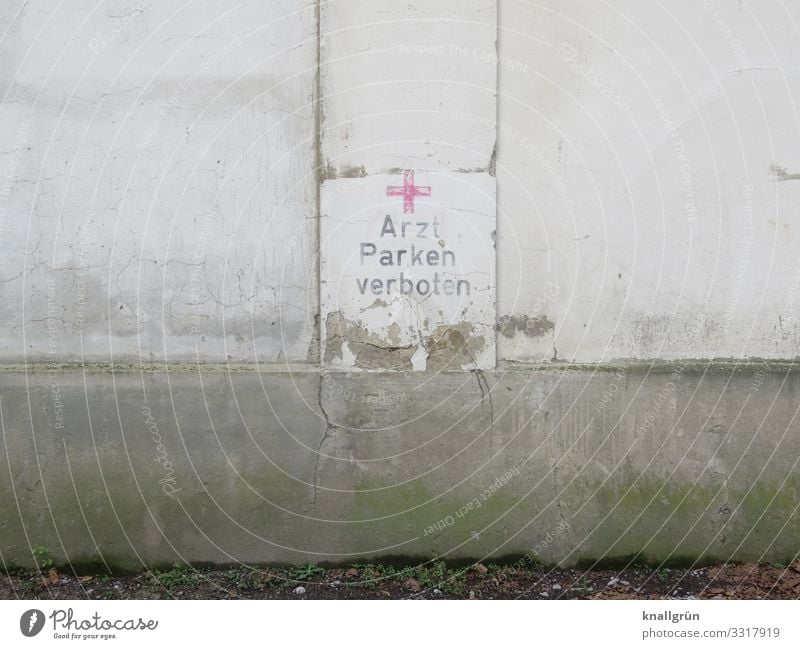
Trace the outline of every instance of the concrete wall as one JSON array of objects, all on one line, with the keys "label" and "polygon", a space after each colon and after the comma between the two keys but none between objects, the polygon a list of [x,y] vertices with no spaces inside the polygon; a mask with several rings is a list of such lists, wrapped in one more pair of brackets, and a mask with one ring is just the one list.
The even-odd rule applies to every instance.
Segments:
[{"label": "concrete wall", "polygon": [[[36,1],[9,0],[0,7],[0,424],[0,559],[8,565],[32,563],[31,546],[49,546],[59,562],[95,561],[132,568],[174,561],[345,561],[368,556],[471,558],[525,554],[570,564],[612,558],[789,560],[798,554],[797,306],[800,259],[796,250],[798,13],[770,2],[704,2],[456,1],[194,2],[181,7],[134,0],[71,3],[69,9]],[[455,251],[454,278],[470,278],[469,296],[367,296],[356,291],[359,242],[388,240],[375,233],[388,215],[397,221],[443,219],[437,246]],[[411,213],[396,192],[409,168],[424,191]]]},{"label": "concrete wall", "polygon": [[[772,397],[786,404],[797,401],[800,377],[796,371],[722,366],[683,369],[681,376],[631,366],[608,371],[542,369],[487,373],[483,378],[455,373],[377,373],[256,372],[211,365],[176,371],[89,371],[76,377],[38,372],[0,373],[5,441],[0,465],[2,557],[7,564],[31,564],[31,546],[46,545],[61,562],[98,562],[132,569],[183,560],[220,562],[351,562],[370,557],[481,559],[525,555],[547,562],[648,561],[784,561],[797,553],[798,456],[795,407],[774,407]],[[63,405],[66,429],[56,428],[53,384]]]},{"label": "concrete wall", "polygon": [[499,133],[497,172],[499,190],[498,297],[500,316],[546,317],[554,326],[548,335],[500,337],[500,358],[590,363],[621,359],[734,358],[796,358],[798,341],[797,297],[800,262],[797,250],[798,181],[792,179],[800,133],[797,110],[798,82],[797,13],[764,0],[742,3],[733,0],[656,2],[616,1],[599,5],[573,0],[530,2],[509,0],[500,4]]}]

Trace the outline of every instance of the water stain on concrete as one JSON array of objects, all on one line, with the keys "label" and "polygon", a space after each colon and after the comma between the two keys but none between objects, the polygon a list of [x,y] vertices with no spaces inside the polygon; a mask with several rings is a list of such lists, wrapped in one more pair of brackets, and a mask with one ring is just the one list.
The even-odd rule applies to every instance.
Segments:
[{"label": "water stain on concrete", "polygon": [[526,315],[515,316],[507,315],[499,318],[497,329],[505,337],[510,339],[514,337],[516,333],[521,333],[532,338],[540,338],[546,336],[554,331],[554,323],[545,316],[530,317]]},{"label": "water stain on concrete", "polygon": [[800,180],[800,173],[788,173],[785,168],[778,165],[771,165],[770,170],[771,174],[775,176],[778,181]]},{"label": "water stain on concrete", "polygon": [[324,180],[330,180],[344,178],[363,178],[368,175],[366,169],[363,165],[344,165],[338,168],[331,162],[328,162],[322,174]]}]

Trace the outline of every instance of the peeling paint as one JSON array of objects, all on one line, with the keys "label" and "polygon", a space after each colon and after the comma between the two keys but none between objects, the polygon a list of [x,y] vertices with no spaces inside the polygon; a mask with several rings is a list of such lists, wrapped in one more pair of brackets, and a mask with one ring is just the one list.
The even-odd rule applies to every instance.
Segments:
[{"label": "peeling paint", "polygon": [[428,354],[424,347],[425,346],[420,345],[411,359],[413,371],[425,371],[427,368],[427,364]]},{"label": "peeling paint", "polygon": [[350,321],[341,312],[329,313],[326,321],[324,362],[327,366],[368,370],[410,370],[417,371],[468,370],[477,368],[477,358],[487,343],[484,336],[476,333],[473,324],[467,322],[456,325],[440,325],[420,343],[401,345],[393,342],[392,328],[397,326],[396,322],[391,326],[388,338],[369,330],[363,323]]},{"label": "peeling paint", "polygon": [[[325,346],[324,361],[327,365],[347,367],[355,367],[361,369],[392,369],[413,370],[412,358],[418,350],[416,345],[399,346],[372,332],[360,322],[351,322],[338,311],[327,315],[325,329]],[[397,338],[398,330],[393,337],[390,332],[390,338]],[[395,322],[393,326],[399,328]]]},{"label": "peeling paint", "polygon": [[428,352],[427,369],[432,370],[453,370],[472,369],[476,367],[476,358],[486,343],[484,336],[474,334],[474,326],[468,322],[457,325],[441,325],[436,328],[432,335],[426,338],[425,347]]}]

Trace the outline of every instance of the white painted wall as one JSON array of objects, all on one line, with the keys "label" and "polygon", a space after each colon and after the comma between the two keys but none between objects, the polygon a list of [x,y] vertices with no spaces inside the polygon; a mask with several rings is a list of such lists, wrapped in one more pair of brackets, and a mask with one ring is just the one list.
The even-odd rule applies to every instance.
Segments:
[{"label": "white painted wall", "polygon": [[313,242],[315,207],[313,80],[316,72],[316,25],[314,4],[298,1],[165,3],[140,0],[55,4],[41,0],[7,0],[0,5],[0,123],[0,210],[2,242],[0,320],[0,359],[173,360],[188,359],[250,361],[305,360],[310,346],[316,297]]},{"label": "white painted wall", "polygon": [[[497,0],[440,0],[436,2],[392,2],[388,0],[337,0],[322,2],[321,24],[322,90],[324,109],[323,158],[337,170],[363,166],[368,173],[383,172],[391,168],[436,169],[486,169],[495,140],[496,93],[497,73],[494,63],[473,58],[473,50],[492,54],[497,38]],[[472,122],[453,119],[453,110],[467,106],[483,120]]]},{"label": "white painted wall", "polygon": [[498,359],[593,362],[624,358],[795,357],[798,337],[797,309],[800,256],[798,230],[800,125],[796,103],[800,80],[800,10],[786,3],[688,0],[660,1],[500,0],[498,30],[492,2],[322,2],[323,150],[315,151],[316,6],[314,2],[194,2],[180,5],[132,0],[55,6],[42,0],[7,0],[0,5],[0,360],[305,360],[311,347],[318,296],[315,265],[318,153],[333,177],[359,170],[372,175],[400,168],[486,172],[497,139],[497,316],[527,316],[536,327],[498,338]]},{"label": "white painted wall", "polygon": [[517,359],[551,359],[590,362],[620,358],[795,357],[798,340],[797,298],[800,279],[800,181],[778,182],[772,166],[799,171],[800,11],[796,5],[766,1],[705,0],[585,2],[581,0],[503,0],[500,15],[500,137],[498,151],[500,314],[546,315],[555,325],[554,333],[541,338],[500,338],[499,357]]}]

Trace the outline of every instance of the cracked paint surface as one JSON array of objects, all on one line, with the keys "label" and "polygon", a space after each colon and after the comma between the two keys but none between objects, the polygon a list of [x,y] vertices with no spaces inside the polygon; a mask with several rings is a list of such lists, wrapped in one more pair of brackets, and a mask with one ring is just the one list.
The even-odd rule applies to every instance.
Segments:
[{"label": "cracked paint surface", "polygon": [[[79,0],[57,15],[46,2],[4,2],[0,19],[14,22],[0,46],[5,83],[0,109],[0,237],[2,244],[0,319],[0,361],[37,361],[53,357],[100,362],[138,360],[271,362],[304,361],[314,322],[307,306],[307,293],[316,291],[313,208],[315,204],[313,94],[316,54],[314,11],[287,0],[225,8],[175,9],[150,1],[115,2],[113,9]],[[33,58],[25,55],[38,32]]]}]

